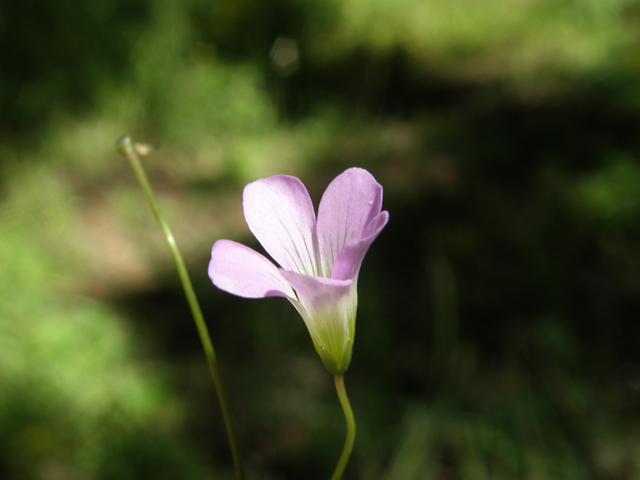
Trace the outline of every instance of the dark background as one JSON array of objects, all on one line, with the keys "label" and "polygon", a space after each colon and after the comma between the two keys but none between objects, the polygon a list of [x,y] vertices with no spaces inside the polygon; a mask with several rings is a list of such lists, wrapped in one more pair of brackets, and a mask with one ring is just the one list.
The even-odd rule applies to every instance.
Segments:
[{"label": "dark background", "polygon": [[298,313],[283,299],[244,300],[216,290],[205,275],[210,247],[217,238],[232,238],[259,249],[242,218],[241,191],[249,181],[275,174],[296,175],[306,184],[316,204],[328,182],[351,165],[368,169],[385,188],[384,208],[390,212],[389,224],[372,246],[361,269],[356,343],[346,382],[358,424],[356,446],[344,479],[420,480],[425,479],[640,479],[640,3],[634,0],[400,0],[393,2],[362,0],[92,0],[8,0],[0,6],[0,477],[21,480],[232,479],[233,470],[212,382],[171,258],[127,164],[114,150],[121,134],[160,146],[144,163],[186,259],[216,347],[249,479],[328,479],[344,442],[344,422],[330,374],[324,370]]}]

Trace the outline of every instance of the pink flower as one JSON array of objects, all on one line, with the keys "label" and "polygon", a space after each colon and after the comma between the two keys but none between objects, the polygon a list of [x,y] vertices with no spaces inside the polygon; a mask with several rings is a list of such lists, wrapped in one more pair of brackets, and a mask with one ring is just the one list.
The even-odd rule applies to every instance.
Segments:
[{"label": "pink flower", "polygon": [[218,288],[241,297],[256,298],[279,296],[287,298],[296,308],[303,318],[310,333],[315,347],[327,369],[334,374],[343,374],[349,366],[354,338],[357,301],[357,280],[361,264],[370,245],[388,222],[388,211],[381,211],[382,188],[370,173],[360,168],[350,168],[334,179],[324,193],[319,206],[317,220],[309,194],[300,180],[292,176],[279,175],[255,181],[245,187],[243,195],[244,214],[249,228],[265,249],[282,268],[278,268],[264,256],[245,246],[229,240],[219,240],[214,244],[208,271],[211,279]]}]

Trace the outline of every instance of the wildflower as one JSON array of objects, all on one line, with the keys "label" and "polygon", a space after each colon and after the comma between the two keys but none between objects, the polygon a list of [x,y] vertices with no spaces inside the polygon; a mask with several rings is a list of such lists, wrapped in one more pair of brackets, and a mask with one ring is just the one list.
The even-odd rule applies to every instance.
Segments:
[{"label": "wildflower", "polygon": [[287,298],[300,313],[311,335],[314,345],[326,368],[335,375],[342,375],[350,364],[354,337],[357,300],[357,280],[361,264],[370,245],[387,223],[388,211],[381,211],[382,188],[370,173],[360,168],[350,168],[334,179],[324,193],[319,206],[317,220],[309,194],[300,180],[292,176],[279,175],[255,181],[245,187],[243,195],[244,216],[250,229],[269,255],[279,264],[279,268],[261,254],[241,244],[228,240],[219,240],[214,244],[208,272],[211,279],[218,288],[241,297],[256,298],[279,296]]}]

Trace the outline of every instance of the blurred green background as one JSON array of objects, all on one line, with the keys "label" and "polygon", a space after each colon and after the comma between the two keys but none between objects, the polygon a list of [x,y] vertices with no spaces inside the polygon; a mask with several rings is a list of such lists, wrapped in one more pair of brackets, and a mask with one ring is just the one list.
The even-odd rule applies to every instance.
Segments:
[{"label": "blurred green background", "polygon": [[344,442],[344,421],[332,385],[295,310],[283,299],[248,301],[215,290],[205,273],[214,240],[229,237],[258,248],[242,217],[241,192],[247,182],[280,172],[301,177],[316,202],[331,179],[350,166],[365,167],[383,184],[390,223],[368,253],[359,279],[360,300],[354,356],[346,381],[358,423],[356,447],[344,479],[381,480],[588,479],[640,479],[640,2],[632,0],[104,0],[7,0],[0,4],[0,478],[22,480],[232,479],[233,470],[213,386],[170,256],[126,162],[115,151],[115,141],[124,134],[161,146],[144,163],[187,261],[217,349],[250,479],[328,479]]}]

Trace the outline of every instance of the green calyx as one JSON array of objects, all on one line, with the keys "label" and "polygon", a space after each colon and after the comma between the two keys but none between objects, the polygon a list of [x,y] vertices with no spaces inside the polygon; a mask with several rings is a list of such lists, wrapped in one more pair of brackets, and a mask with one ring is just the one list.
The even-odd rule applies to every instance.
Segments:
[{"label": "green calyx", "polygon": [[335,375],[343,375],[347,370],[351,361],[353,345],[353,340],[349,339],[344,347],[340,350],[323,348],[318,346],[316,342],[314,341],[315,348],[321,358],[326,369],[331,373]]}]

